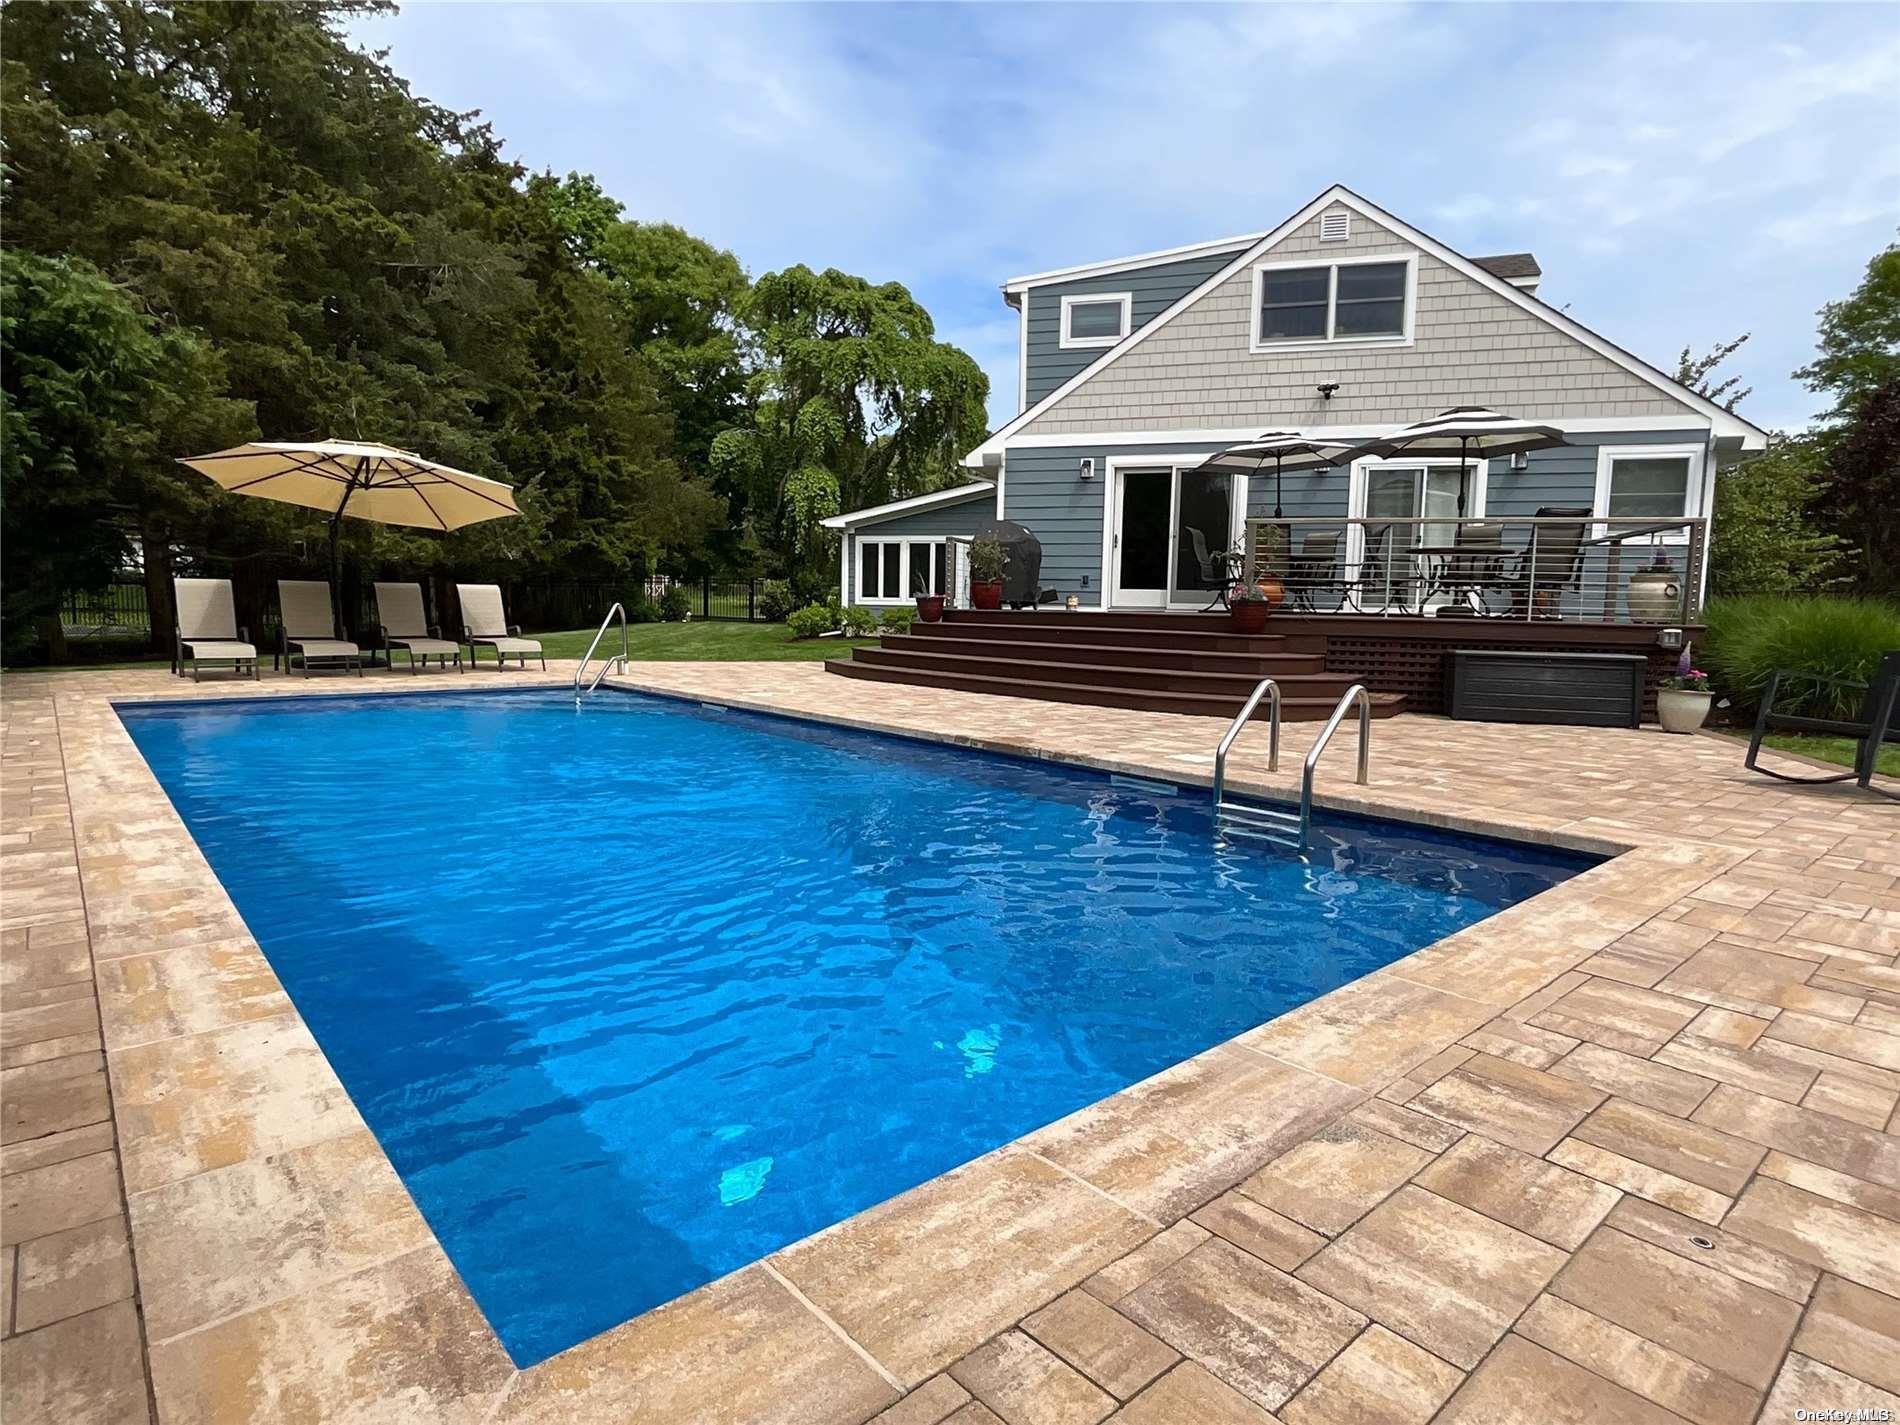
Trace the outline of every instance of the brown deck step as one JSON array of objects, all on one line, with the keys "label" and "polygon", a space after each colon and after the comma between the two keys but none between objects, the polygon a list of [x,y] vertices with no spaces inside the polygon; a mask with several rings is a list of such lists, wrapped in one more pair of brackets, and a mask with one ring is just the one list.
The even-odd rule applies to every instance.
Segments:
[{"label": "brown deck step", "polygon": [[855,649],[852,660],[886,668],[902,668],[1040,682],[1110,686],[1161,692],[1181,692],[1231,697],[1235,708],[1247,697],[1262,676],[1274,676],[1281,686],[1283,697],[1306,696],[1335,700],[1355,681],[1350,675],[1324,672],[1323,668],[1302,668],[1296,671],[1205,671],[1163,664],[1134,666],[1097,664],[1040,657],[1040,649],[975,655],[880,647]]},{"label": "brown deck step", "polygon": [[1152,629],[1163,627],[1181,631],[1220,632],[1231,628],[1230,617],[1224,610],[1211,613],[1128,610],[1069,610],[1053,607],[1013,610],[945,609],[943,621],[947,623],[999,623],[1013,626],[1054,625],[1065,628],[1102,627]]},{"label": "brown deck step", "polygon": [[1177,624],[1177,618],[1190,621],[1196,616],[1154,616],[1126,625],[1089,621],[1081,614],[1046,619],[1012,615],[1007,619],[962,617],[959,610],[956,618],[947,613],[943,622],[913,625],[913,630],[934,637],[1011,641],[1040,646],[1071,642],[1132,647],[1243,653],[1323,653],[1327,642],[1323,633],[1246,635],[1234,633],[1224,617],[1211,628],[1194,623]]},{"label": "brown deck step", "polygon": [[885,634],[880,641],[883,649],[907,653],[1033,659],[1040,661],[1230,673],[1256,679],[1262,676],[1288,676],[1325,671],[1321,653],[1285,652],[1277,641],[1263,648],[1231,651],[1183,648],[1147,643],[1120,644],[1068,639],[1029,640],[1004,637],[945,636],[937,632],[941,625],[919,625],[906,634]]},{"label": "brown deck step", "polygon": [[[1243,703],[1244,695],[1149,690],[1129,687],[992,676],[868,662],[855,658],[827,660],[826,670],[839,675],[874,681],[1078,704],[1175,713],[1230,719]],[[1284,721],[1320,721],[1329,715],[1338,698],[1296,696],[1283,699],[1282,714]],[[1373,693],[1372,714],[1376,719],[1392,716],[1403,710],[1404,695]],[[1254,716],[1264,720],[1269,712],[1264,701]]]}]

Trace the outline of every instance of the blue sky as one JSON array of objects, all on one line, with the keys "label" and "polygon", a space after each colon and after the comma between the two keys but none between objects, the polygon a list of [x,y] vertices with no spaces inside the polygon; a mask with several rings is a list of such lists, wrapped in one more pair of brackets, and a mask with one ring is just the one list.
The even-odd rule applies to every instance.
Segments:
[{"label": "blue sky", "polygon": [[357,27],[423,95],[456,109],[480,109],[526,165],[593,172],[634,218],[672,221],[733,252],[754,275],[798,261],[905,283],[990,375],[995,422],[1016,412],[1015,321],[997,291],[1005,276],[1268,228],[1337,180],[1465,253],[1534,250],[1546,273],[1540,296],[1665,368],[1683,346],[1754,333],[1732,368],[1757,389],[1742,411],[1766,426],[1798,427],[1822,404],[1788,374],[1811,356],[1816,308],[1848,292],[1900,223],[1900,5],[1602,6],[775,5],[483,4],[430,0]]}]

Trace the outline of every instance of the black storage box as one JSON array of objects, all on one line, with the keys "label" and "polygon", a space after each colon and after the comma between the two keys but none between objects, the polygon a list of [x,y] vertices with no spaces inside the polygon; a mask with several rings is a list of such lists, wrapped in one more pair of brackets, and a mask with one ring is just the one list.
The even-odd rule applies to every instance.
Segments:
[{"label": "black storage box", "polygon": [[1588,726],[1638,727],[1641,722],[1647,659],[1641,655],[1590,653],[1516,652],[1481,650],[1453,650],[1448,664],[1451,683],[1448,703],[1453,719]]}]

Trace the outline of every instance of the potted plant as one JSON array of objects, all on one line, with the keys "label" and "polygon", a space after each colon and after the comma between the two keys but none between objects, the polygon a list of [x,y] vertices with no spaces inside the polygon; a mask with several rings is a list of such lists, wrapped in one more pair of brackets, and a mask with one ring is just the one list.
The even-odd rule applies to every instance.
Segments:
[{"label": "potted plant", "polygon": [[1686,645],[1673,675],[1666,679],[1657,696],[1658,718],[1664,729],[1670,733],[1689,734],[1698,730],[1706,719],[1712,702],[1712,696],[1707,675],[1692,665],[1692,645]]},{"label": "potted plant", "polygon": [[942,619],[945,602],[943,594],[932,594],[927,591],[921,578],[913,576],[914,596],[917,619],[927,623],[935,623]]},{"label": "potted plant", "polygon": [[1229,618],[1234,631],[1241,634],[1260,634],[1264,631],[1275,602],[1273,592],[1263,583],[1241,581],[1235,584],[1229,594]]},{"label": "potted plant", "polygon": [[1659,545],[1655,548],[1651,563],[1645,568],[1631,575],[1627,583],[1626,600],[1631,620],[1643,623],[1667,623],[1679,618],[1683,611],[1682,593],[1683,587],[1682,578],[1672,566],[1665,549]]},{"label": "potted plant", "polygon": [[979,610],[997,610],[1001,608],[1003,595],[1003,574],[1007,560],[1007,551],[998,539],[987,537],[973,541],[969,555],[972,606]]}]

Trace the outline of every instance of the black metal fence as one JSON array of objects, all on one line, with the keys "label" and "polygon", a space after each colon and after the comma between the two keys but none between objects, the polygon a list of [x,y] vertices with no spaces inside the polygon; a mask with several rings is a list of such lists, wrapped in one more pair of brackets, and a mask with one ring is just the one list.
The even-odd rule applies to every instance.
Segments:
[{"label": "black metal fence", "polygon": [[151,616],[145,587],[142,582],[116,582],[103,590],[69,594],[60,613],[68,640],[95,639],[146,639],[151,633]]}]

